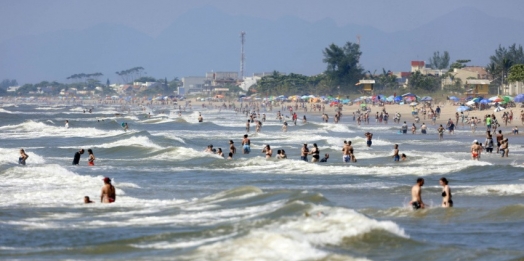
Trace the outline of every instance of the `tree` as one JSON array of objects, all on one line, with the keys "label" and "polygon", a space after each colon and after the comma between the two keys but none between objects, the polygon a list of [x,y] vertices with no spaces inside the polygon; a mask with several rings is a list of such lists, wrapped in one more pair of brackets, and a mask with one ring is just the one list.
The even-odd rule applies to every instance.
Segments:
[{"label": "tree", "polygon": [[158,80],[153,77],[146,76],[142,76],[144,77],[141,77],[137,79],[133,80],[133,82],[143,82],[141,83],[150,82],[156,82],[160,80]]},{"label": "tree", "polygon": [[508,78],[508,82],[524,82],[524,64],[517,64],[515,65],[514,65],[510,68]]},{"label": "tree", "polygon": [[439,51],[435,52],[434,51],[433,57],[430,57],[429,60],[429,64],[432,69],[438,69],[440,70],[448,68],[450,60],[450,57],[448,52],[446,51],[444,51],[443,55],[440,55]]},{"label": "tree", "polygon": [[134,67],[129,69],[120,71],[115,73],[120,76],[122,79],[124,83],[129,83],[134,81],[134,79],[139,78],[140,78],[144,70],[144,68],[142,67]]},{"label": "tree", "polygon": [[7,90],[8,88],[9,87],[14,86],[18,86],[18,82],[14,79],[12,80],[8,79],[4,79],[1,83],[0,81],[0,89]]},{"label": "tree", "polygon": [[409,82],[409,86],[411,90],[416,90],[427,91],[432,92],[438,90],[440,86],[440,78],[435,76],[428,75],[424,75],[419,71],[417,71],[411,75],[408,82]]},{"label": "tree", "polygon": [[359,64],[359,60],[362,53],[358,44],[348,42],[342,47],[332,44],[323,50],[324,57],[323,62],[327,64],[327,67],[325,73],[332,81],[335,85],[340,86],[349,91],[352,86],[353,89],[355,85],[362,77],[364,69]]},{"label": "tree", "polygon": [[455,68],[456,69],[461,69],[467,66],[465,65],[471,61],[472,60],[466,59],[458,59],[460,60],[456,60],[450,67],[449,72],[453,72]]},{"label": "tree", "polygon": [[382,90],[389,89],[398,89],[397,76],[393,74],[390,70],[386,71],[383,67],[383,71],[376,79],[378,87],[384,89]]}]

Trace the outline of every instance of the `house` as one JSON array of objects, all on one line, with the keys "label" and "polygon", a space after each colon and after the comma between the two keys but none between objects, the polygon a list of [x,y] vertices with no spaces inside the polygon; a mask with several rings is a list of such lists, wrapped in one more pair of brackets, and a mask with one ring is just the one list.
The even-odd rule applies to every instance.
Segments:
[{"label": "house", "polygon": [[202,92],[202,90],[205,84],[210,84],[208,79],[206,77],[194,76],[191,76],[187,77],[183,77],[182,80],[182,85],[184,92],[188,94],[194,92]]},{"label": "house", "polygon": [[489,93],[489,86],[491,82],[490,80],[482,79],[470,79],[466,80],[466,87],[467,85],[469,90],[464,94],[468,94],[476,96],[487,96]]},{"label": "house", "polygon": [[7,88],[7,92],[14,92],[18,91],[19,88],[20,90],[21,86],[11,86]]},{"label": "house", "polygon": [[524,93],[524,83],[522,82],[514,82],[506,85],[503,91],[504,94],[507,95],[511,95],[513,96]]},{"label": "house", "polygon": [[373,93],[374,88],[375,80],[371,80],[363,79],[356,84],[360,86],[361,86],[362,90],[361,88],[362,93],[366,93],[372,95]]},{"label": "house", "polygon": [[442,76],[444,74],[448,71],[447,70],[433,69],[428,66],[424,61],[411,61],[411,73],[419,72],[424,75]]},{"label": "house", "polygon": [[238,72],[208,72],[210,73],[206,73],[206,79],[210,81],[211,82],[211,86],[215,87],[220,86],[236,85],[238,80]]}]

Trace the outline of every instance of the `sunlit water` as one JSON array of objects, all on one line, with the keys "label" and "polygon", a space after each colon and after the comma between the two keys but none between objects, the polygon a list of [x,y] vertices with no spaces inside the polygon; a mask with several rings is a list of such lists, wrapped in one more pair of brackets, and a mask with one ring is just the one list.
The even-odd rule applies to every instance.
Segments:
[{"label": "sunlit water", "polygon": [[[209,143],[228,152],[228,140],[233,139],[240,153],[240,141],[245,132],[245,117],[232,111],[202,110],[205,122],[197,123],[197,111],[184,112],[181,117],[169,108],[154,108],[152,118],[147,119],[138,107],[123,117],[113,117],[118,107],[100,106],[85,114],[81,106],[7,105],[0,108],[0,259],[57,259],[278,260],[344,260],[353,259],[390,260],[515,260],[524,258],[524,209],[523,138],[510,136],[510,158],[484,154],[479,162],[470,160],[469,147],[473,139],[484,140],[482,133],[472,136],[469,131],[460,129],[453,136],[447,135],[440,143],[431,124],[428,135],[398,134],[399,125],[373,123],[359,127],[347,116],[338,124],[321,122],[320,116],[308,115],[309,123],[292,126],[284,134],[274,112],[266,112],[268,118],[259,134],[250,133],[253,146],[250,155],[236,154],[232,161],[203,152]],[[327,163],[307,163],[299,160],[299,151],[302,143],[317,143],[321,152],[332,155]],[[413,212],[407,205],[411,187],[419,175],[426,179],[422,197],[430,208]],[[104,175],[113,178],[117,193],[117,203],[107,205],[98,203]],[[441,197],[438,179],[444,176],[449,178],[455,204],[453,209],[440,208]],[[97,158],[95,167],[87,167],[87,153],[82,156],[80,167],[71,165],[73,155],[79,148],[92,148]],[[343,164],[341,150],[344,139],[354,143],[357,163]],[[265,144],[270,144],[275,152],[285,148],[289,160],[266,159],[261,151]],[[393,162],[391,155],[395,142],[408,157],[406,162]],[[19,148],[24,148],[30,156],[26,166],[18,166],[17,161]],[[374,132],[373,146],[367,149],[363,133]],[[90,196],[97,204],[83,205],[83,196]],[[120,125],[126,121],[131,128],[125,133]],[[64,120],[70,120],[70,129],[64,128]]]}]

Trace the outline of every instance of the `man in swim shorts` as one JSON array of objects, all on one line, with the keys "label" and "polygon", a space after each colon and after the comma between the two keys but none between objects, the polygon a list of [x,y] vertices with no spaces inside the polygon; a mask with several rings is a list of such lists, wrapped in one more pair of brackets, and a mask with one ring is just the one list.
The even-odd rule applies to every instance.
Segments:
[{"label": "man in swim shorts", "polygon": [[367,147],[370,147],[372,144],[372,140],[373,134],[369,132],[366,132],[365,135],[367,139]]},{"label": "man in swim shorts", "polygon": [[350,149],[350,145],[348,145],[347,141],[344,141],[343,150],[342,148],[343,154],[343,162],[347,163],[350,162],[351,156]]},{"label": "man in swim shorts", "polygon": [[243,150],[243,154],[249,154],[250,152],[250,139],[248,139],[248,135],[246,134],[245,133],[244,138],[242,141]]},{"label": "man in swim shorts", "polygon": [[307,162],[308,162],[308,160],[307,156],[309,152],[309,150],[307,146],[307,144],[303,144],[303,147],[301,149],[301,160],[303,160]]},{"label": "man in swim shorts", "polygon": [[410,203],[414,210],[421,209],[425,208],[425,205],[422,200],[421,195],[421,188],[424,184],[424,179],[422,178],[418,178],[415,185],[412,188],[411,192],[412,196],[412,201],[411,199]]},{"label": "man in swim shorts", "polygon": [[471,148],[472,159],[474,160],[478,160],[479,158],[479,154],[480,146],[478,144],[477,140],[474,140],[472,145]]},{"label": "man in swim shorts", "polygon": [[394,156],[393,154],[394,161],[398,162],[400,159],[399,153],[398,144],[395,144],[394,147]]}]

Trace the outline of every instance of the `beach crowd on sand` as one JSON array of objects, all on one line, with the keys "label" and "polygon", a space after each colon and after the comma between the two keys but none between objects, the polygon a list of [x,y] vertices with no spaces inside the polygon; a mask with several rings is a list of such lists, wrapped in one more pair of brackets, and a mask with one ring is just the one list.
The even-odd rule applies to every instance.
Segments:
[{"label": "beach crowd on sand", "polygon": [[[171,103],[156,103],[143,101],[134,105],[141,106],[146,118],[150,118],[155,106],[172,107],[181,116],[184,111],[200,110],[196,121],[204,123],[205,110],[212,109],[233,111],[240,117],[246,117],[245,132],[240,142],[242,154],[251,154],[251,141],[249,137],[253,124],[255,133],[262,132],[264,122],[274,114],[276,120],[282,123],[282,131],[287,133],[289,125],[298,126],[299,118],[302,126],[308,122],[305,114],[320,116],[313,120],[329,124],[331,114],[333,124],[356,124],[362,128],[374,121],[376,126],[380,124],[398,126],[399,134],[420,135],[436,134],[436,139],[443,140],[445,135],[455,135],[455,129],[460,128],[470,130],[472,137],[485,132],[485,141],[473,140],[470,150],[472,160],[480,160],[482,153],[493,153],[496,147],[496,153],[500,153],[502,157],[509,157],[509,142],[508,135],[519,135],[518,125],[524,125],[524,110],[520,111],[520,124],[516,119],[512,108],[503,111],[492,113],[488,110],[482,110],[462,112],[455,111],[456,107],[448,103],[433,104],[425,103],[412,106],[392,104],[373,103],[362,106],[345,106],[337,104],[333,106],[318,103],[298,102],[277,103],[268,101],[218,102],[194,102],[186,101],[184,106]],[[311,163],[326,162],[331,158],[326,152],[321,159],[320,150],[315,142],[310,149],[308,143],[304,143],[300,150],[300,159],[309,163],[308,156],[311,156]],[[110,178],[105,176],[100,198],[101,203],[111,203],[116,201],[116,192]],[[410,203],[413,209],[425,208],[421,195],[421,188],[425,182],[423,178],[418,178],[411,191],[412,197]],[[344,163],[357,163],[357,156],[350,140],[345,140],[341,146],[341,155]],[[212,145],[208,145],[204,152],[216,154],[220,157],[232,160],[237,151],[234,141],[230,139],[228,143],[229,150],[226,158],[223,148],[216,149]],[[453,207],[453,202],[448,180],[444,177],[438,181],[443,188],[442,195],[442,207]],[[266,144],[261,152],[266,158],[287,159],[286,151],[281,149],[274,153],[270,144]],[[407,161],[408,155],[400,152],[399,144],[394,144],[392,156],[394,162]],[[88,149],[88,155],[87,166],[94,166],[96,159],[92,150]],[[72,165],[78,165],[85,149],[81,149],[75,153]],[[29,157],[23,149],[20,150],[19,164],[24,165]],[[368,147],[372,146],[373,134],[368,131],[364,135]],[[93,203],[88,196],[84,196],[84,203]],[[69,121],[66,121],[64,128],[70,128]],[[127,122],[123,128],[126,132],[129,127]],[[127,104],[128,112],[133,104]],[[115,116],[123,116],[120,112]],[[342,117],[347,118],[341,123]],[[87,113],[92,113],[92,107]],[[409,120],[412,124],[408,125]]]}]

